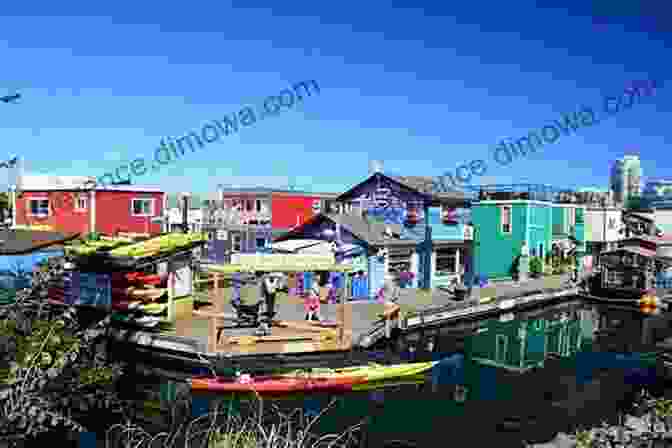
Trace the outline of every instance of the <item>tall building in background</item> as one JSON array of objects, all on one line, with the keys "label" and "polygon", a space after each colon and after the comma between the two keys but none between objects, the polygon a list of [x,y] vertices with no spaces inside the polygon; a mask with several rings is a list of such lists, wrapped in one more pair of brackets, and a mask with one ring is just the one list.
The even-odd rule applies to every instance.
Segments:
[{"label": "tall building in background", "polygon": [[626,155],[621,160],[617,160],[614,164],[610,176],[610,187],[614,194],[614,200],[618,203],[626,204],[628,200],[641,194],[641,185],[642,171],[639,157],[635,155]]}]

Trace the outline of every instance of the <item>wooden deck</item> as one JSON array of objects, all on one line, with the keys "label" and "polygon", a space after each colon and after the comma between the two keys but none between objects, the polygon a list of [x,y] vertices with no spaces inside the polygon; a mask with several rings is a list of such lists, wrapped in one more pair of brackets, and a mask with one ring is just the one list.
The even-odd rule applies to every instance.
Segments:
[{"label": "wooden deck", "polygon": [[[280,324],[273,327],[271,336],[259,339],[254,337],[255,328],[230,328],[231,322],[218,316],[234,313],[230,303],[230,290],[211,288],[206,295],[212,304],[194,311],[178,313],[174,330],[160,334],[128,330],[116,330],[112,336],[118,342],[129,343],[146,357],[159,358],[197,366],[251,362],[266,366],[277,362],[305,362],[314,365],[323,358],[342,360],[351,355],[354,348],[370,348],[379,340],[389,337],[393,328],[404,324],[408,330],[430,325],[451,323],[482,315],[484,304],[496,312],[502,309],[511,310],[502,302],[541,289],[555,286],[556,295],[536,297],[536,303],[546,303],[546,299],[562,296],[570,299],[575,292],[572,288],[562,288],[562,278],[545,278],[516,286],[499,283],[489,288],[474,289],[471,299],[456,302],[450,294],[437,290],[427,292],[415,289],[402,289],[396,306],[368,301],[353,301],[343,304],[323,304],[320,309],[323,318],[342,323],[340,329],[326,329],[308,325],[305,320],[302,300],[278,293],[276,303],[276,319]],[[510,306],[535,305],[529,297]],[[221,337],[217,340],[217,329],[229,326],[221,332]],[[388,319],[382,318],[387,313]]]}]

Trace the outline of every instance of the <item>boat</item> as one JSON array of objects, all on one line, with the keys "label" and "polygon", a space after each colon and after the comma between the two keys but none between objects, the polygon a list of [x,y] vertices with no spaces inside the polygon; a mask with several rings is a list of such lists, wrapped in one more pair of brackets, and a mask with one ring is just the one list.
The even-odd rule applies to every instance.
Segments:
[{"label": "boat", "polygon": [[267,376],[253,377],[249,375],[241,375],[238,379],[212,378],[203,377],[199,378],[192,378],[191,384],[192,391],[225,392],[246,392],[269,393],[291,393],[296,392],[332,390],[345,391],[352,390],[353,385],[364,381],[365,377],[354,375],[343,375],[336,377],[287,377]]},{"label": "boat", "polygon": [[424,362],[390,365],[383,365],[374,363],[364,366],[360,366],[331,369],[296,370],[279,376],[285,378],[338,378],[343,376],[356,375],[364,376],[366,382],[372,382],[403,378],[417,375],[425,372],[435,366],[439,361]]}]

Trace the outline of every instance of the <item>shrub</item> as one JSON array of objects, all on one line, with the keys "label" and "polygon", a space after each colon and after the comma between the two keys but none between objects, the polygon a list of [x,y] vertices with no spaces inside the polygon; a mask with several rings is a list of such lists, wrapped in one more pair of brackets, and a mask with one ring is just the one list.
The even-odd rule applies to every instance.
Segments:
[{"label": "shrub", "polygon": [[543,270],[543,265],[542,261],[540,257],[533,257],[530,259],[529,268],[531,273],[537,275],[538,275],[542,274]]}]

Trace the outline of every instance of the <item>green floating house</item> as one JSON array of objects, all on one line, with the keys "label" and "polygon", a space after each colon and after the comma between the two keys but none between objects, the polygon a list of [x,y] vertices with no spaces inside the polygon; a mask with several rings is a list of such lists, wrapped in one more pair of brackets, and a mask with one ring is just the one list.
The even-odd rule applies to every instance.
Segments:
[{"label": "green floating house", "polygon": [[518,184],[520,185],[494,185],[477,187],[477,197],[471,205],[471,217],[474,228],[474,245],[475,273],[490,279],[506,279],[512,277],[514,268],[526,245],[530,257],[540,257],[543,263],[551,253],[569,253],[576,245],[577,261],[585,251],[585,233],[583,219],[584,205],[560,202],[560,190],[544,185]]}]

